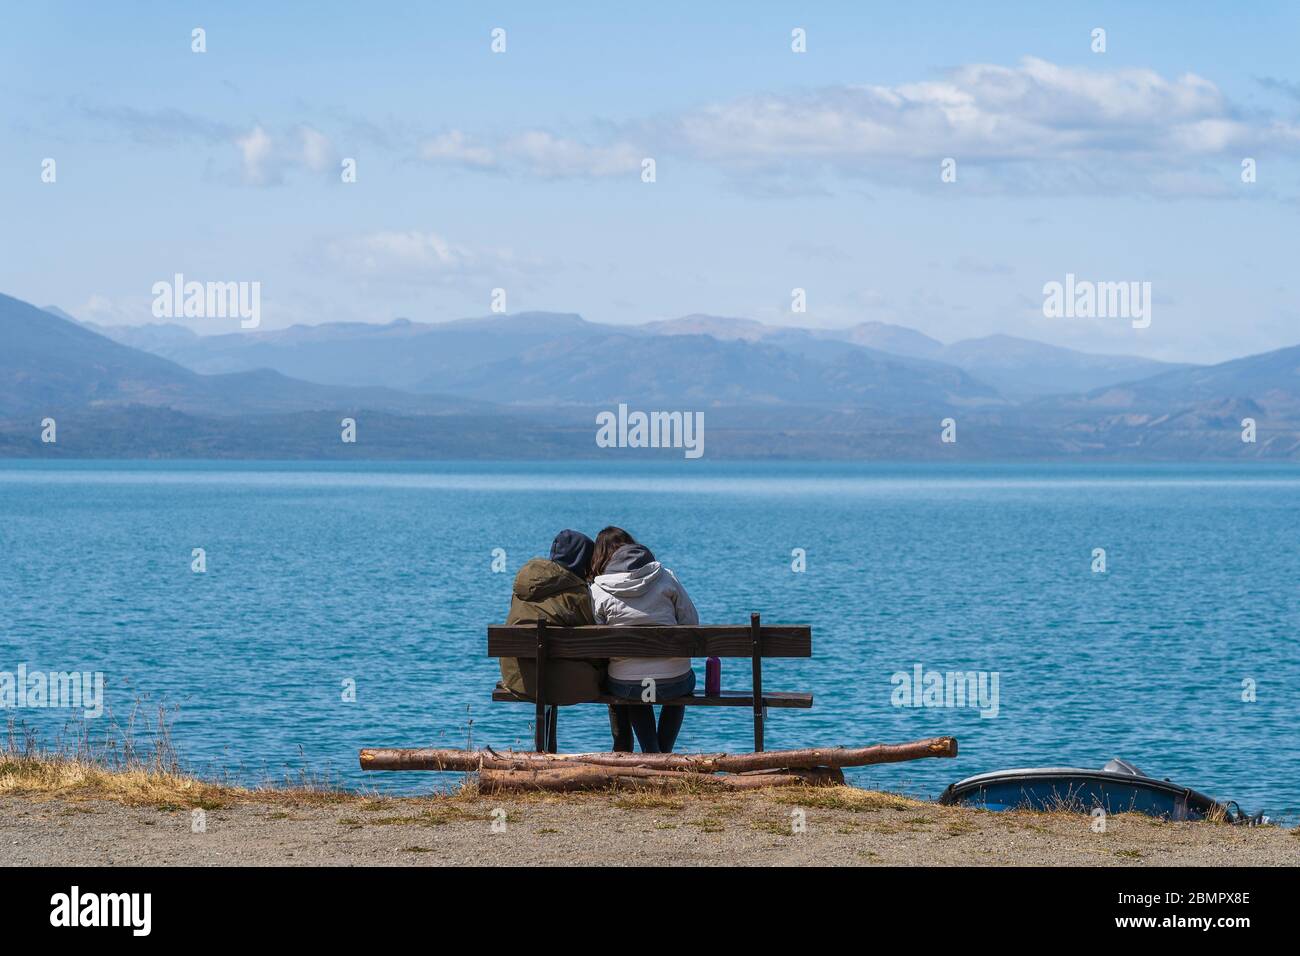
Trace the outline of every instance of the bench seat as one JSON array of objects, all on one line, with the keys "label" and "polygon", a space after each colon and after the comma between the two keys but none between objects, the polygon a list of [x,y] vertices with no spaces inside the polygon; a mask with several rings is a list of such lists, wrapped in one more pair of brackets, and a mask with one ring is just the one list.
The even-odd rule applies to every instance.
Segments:
[{"label": "bench seat", "polygon": [[[720,696],[708,697],[701,689],[686,697],[654,701],[656,705],[753,707],[754,699],[751,691],[721,691]],[[762,696],[763,706],[771,708],[812,708],[814,696],[810,693],[764,692]],[[534,703],[530,699],[516,696],[498,682],[492,694],[492,701],[499,702]],[[624,704],[637,702],[604,694],[589,703]]]},{"label": "bench seat", "polygon": [[[752,688],[748,691],[723,691],[711,697],[699,689],[687,697],[655,701],[661,705],[750,708],[753,712],[755,753],[763,751],[765,718],[769,708],[812,708],[812,693],[764,692],[762,680],[763,658],[808,658],[812,656],[811,628],[806,625],[762,625],[759,614],[752,613],[749,625],[559,625],[540,620],[528,623],[488,626],[488,657],[535,661],[538,700],[516,696],[497,682],[490,699],[499,702],[530,703],[534,705],[534,747],[537,752],[554,752],[558,707],[547,702],[546,664],[551,660],[630,658],[749,658],[751,667]],[[638,701],[604,695],[589,703],[632,704]]]}]

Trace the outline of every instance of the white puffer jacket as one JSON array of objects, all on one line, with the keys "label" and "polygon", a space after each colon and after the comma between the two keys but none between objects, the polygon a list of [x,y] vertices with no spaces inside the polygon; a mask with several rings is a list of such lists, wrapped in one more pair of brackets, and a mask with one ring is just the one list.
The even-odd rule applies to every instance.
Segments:
[{"label": "white puffer jacket", "polygon": [[[623,570],[649,552],[638,545],[628,545],[616,552],[601,575],[595,578],[591,588],[596,623],[616,625],[694,625],[699,623],[698,613],[689,596],[672,571],[653,560],[631,570]],[[682,676],[691,669],[691,658],[610,658],[609,677],[638,682],[645,678],[661,680]]]}]

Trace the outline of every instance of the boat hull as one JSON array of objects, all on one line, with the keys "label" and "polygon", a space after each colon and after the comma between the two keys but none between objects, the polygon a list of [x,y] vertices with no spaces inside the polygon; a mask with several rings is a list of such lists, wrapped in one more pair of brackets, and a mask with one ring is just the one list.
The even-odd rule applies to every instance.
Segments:
[{"label": "boat hull", "polygon": [[1004,771],[972,777],[949,786],[939,800],[944,804],[958,804],[999,811],[1017,809],[1046,810],[1067,810],[1089,813],[1099,808],[1108,814],[1135,812],[1175,820],[1199,820],[1222,813],[1224,809],[1217,802],[1201,793],[1165,781],[1124,773],[1068,768],[1046,768]]}]

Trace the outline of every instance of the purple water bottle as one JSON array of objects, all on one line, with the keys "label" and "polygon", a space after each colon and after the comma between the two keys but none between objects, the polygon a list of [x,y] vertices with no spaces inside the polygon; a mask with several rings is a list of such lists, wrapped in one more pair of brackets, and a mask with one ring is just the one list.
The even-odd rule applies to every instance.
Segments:
[{"label": "purple water bottle", "polygon": [[720,697],[721,683],[721,660],[717,657],[709,657],[706,662],[705,687],[706,697]]}]

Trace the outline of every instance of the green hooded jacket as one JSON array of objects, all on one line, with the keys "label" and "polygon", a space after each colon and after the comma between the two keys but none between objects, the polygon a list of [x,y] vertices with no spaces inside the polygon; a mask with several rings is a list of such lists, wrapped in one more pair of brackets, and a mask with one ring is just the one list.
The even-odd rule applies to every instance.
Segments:
[{"label": "green hooded jacket", "polygon": [[[546,559],[536,558],[525,563],[514,580],[511,605],[506,623],[510,625],[528,624],[543,620],[550,624],[569,626],[591,625],[595,623],[590,591],[586,582],[559,564]],[[594,701],[603,694],[607,661],[552,659],[547,662],[547,702],[562,705]],[[530,659],[500,658],[502,685],[520,699],[535,700],[536,676],[535,660]]]}]

